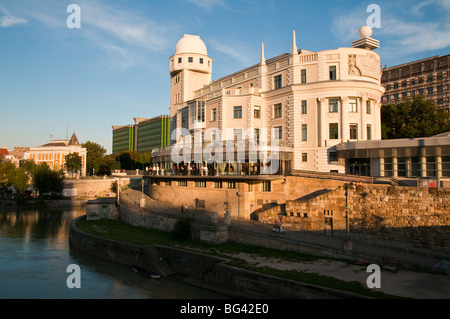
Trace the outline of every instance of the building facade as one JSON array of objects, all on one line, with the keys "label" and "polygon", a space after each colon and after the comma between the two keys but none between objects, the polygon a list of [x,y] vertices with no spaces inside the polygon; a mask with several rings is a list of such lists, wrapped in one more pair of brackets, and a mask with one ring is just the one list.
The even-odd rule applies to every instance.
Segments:
[{"label": "building facade", "polygon": [[135,148],[135,125],[126,125],[122,126],[112,126],[113,131],[112,136],[112,153],[119,153],[125,151],[133,151]]},{"label": "building facade", "polygon": [[412,99],[415,95],[424,95],[427,99],[431,100],[436,104],[438,108],[450,110],[450,55],[432,57],[388,68],[384,68],[381,81],[386,90],[382,98],[382,103],[385,104],[401,102],[404,98],[408,98]]},{"label": "building facade", "polygon": [[33,147],[29,148],[28,152],[30,157],[29,158],[34,161],[38,165],[45,162],[51,169],[57,170],[61,169],[65,170],[65,156],[72,153],[77,153],[81,157],[82,161],[82,166],[80,170],[80,176],[86,176],[86,160],[87,150],[81,146],[79,142],[75,133],[74,132],[70,140],[53,140],[49,143],[38,147]]},{"label": "building facade", "polygon": [[112,153],[119,153],[125,151],[137,151],[142,153],[151,152],[152,150],[168,146],[170,142],[169,127],[169,116],[158,116],[150,119],[146,118],[134,118],[135,124],[131,125],[117,126],[113,126],[113,142]]},{"label": "building facade", "polygon": [[[259,63],[245,69],[211,82],[212,60],[207,54],[206,46],[198,36],[185,35],[178,43],[174,55],[169,59],[171,80],[170,113],[172,145],[191,139],[192,159],[197,158],[195,152],[204,152],[206,146],[213,144],[224,148],[228,142],[235,143],[235,154],[240,141],[246,148],[245,160],[238,161],[236,156],[232,162],[225,158],[225,149],[222,162],[210,164],[215,169],[226,170],[228,163],[242,173],[255,165],[260,166],[259,157],[255,160],[249,156],[249,143],[259,144],[266,137],[270,144],[277,143],[279,151],[279,173],[291,169],[344,173],[346,168],[338,163],[335,146],[343,142],[381,139],[381,122],[380,118],[381,98],[384,92],[381,82],[380,56],[372,50],[378,47],[376,40],[372,39],[366,27],[360,30],[361,39],[354,42],[352,47],[315,52],[297,48],[295,34],[293,32],[291,52],[266,60],[264,54],[264,45],[261,46],[261,55]],[[153,153],[161,158],[169,159],[170,151]],[[181,130],[190,134],[187,138]],[[201,147],[196,149],[198,143]]]},{"label": "building facade", "polygon": [[345,165],[347,174],[381,177],[434,179],[447,181],[445,185],[450,181],[450,133],[444,133],[436,136],[423,138],[399,139],[359,142],[353,142],[341,144],[337,146],[338,156]]}]

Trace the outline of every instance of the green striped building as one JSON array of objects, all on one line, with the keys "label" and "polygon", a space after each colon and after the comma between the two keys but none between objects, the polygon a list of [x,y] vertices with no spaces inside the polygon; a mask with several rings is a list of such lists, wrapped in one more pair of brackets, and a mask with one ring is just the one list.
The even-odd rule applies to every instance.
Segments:
[{"label": "green striped building", "polygon": [[135,150],[142,153],[151,152],[155,148],[165,147],[170,145],[169,124],[169,116],[160,116],[150,119],[135,119],[136,125],[136,146]]},{"label": "green striped building", "polygon": [[121,153],[119,152],[134,150],[135,146],[135,125],[127,125],[123,126],[113,126],[113,134],[112,149],[112,153]]},{"label": "green striped building", "polygon": [[158,116],[150,119],[144,118],[134,118],[135,124],[133,125],[117,126],[113,126],[113,134],[112,153],[119,153],[125,151],[137,151],[141,153],[151,152],[155,148],[159,148],[171,145],[170,144],[169,116],[162,115],[164,116]]}]

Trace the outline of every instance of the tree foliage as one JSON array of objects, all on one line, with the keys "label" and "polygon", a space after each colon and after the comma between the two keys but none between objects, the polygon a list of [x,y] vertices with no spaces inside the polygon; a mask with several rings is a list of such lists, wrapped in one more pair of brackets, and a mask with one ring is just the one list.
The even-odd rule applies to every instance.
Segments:
[{"label": "tree foliage", "polygon": [[413,100],[406,99],[399,103],[386,105],[381,108],[382,134],[382,139],[410,138],[427,137],[450,131],[449,113],[444,110],[438,110],[436,104],[421,95],[416,95]]},{"label": "tree foliage", "polygon": [[40,196],[47,194],[57,194],[62,193],[64,185],[64,173],[62,170],[56,171],[50,169],[48,165],[44,162],[39,165],[37,165],[32,174],[32,183],[34,187],[38,192]]},{"label": "tree foliage", "polygon": [[8,191],[11,186],[15,189],[18,194],[24,194],[28,187],[30,178],[30,173],[26,169],[22,167],[18,167],[13,163],[8,160],[6,161],[0,162],[0,186],[4,191]]},{"label": "tree foliage", "polygon": [[88,174],[99,174],[100,172],[100,168],[101,166],[106,153],[106,149],[99,144],[96,143],[91,141],[87,141],[87,142],[82,144],[82,148],[86,148],[87,152],[86,161],[86,170]]},{"label": "tree foliage", "polygon": [[74,153],[67,154],[65,157],[65,166],[67,170],[73,173],[80,170],[82,166],[82,159],[80,155],[79,157],[79,154],[74,152]]}]

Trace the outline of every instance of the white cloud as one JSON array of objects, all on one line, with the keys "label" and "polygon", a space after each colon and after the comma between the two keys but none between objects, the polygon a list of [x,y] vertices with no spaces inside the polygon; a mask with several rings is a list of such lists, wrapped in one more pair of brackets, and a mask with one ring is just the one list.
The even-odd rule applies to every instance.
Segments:
[{"label": "white cloud", "polygon": [[255,63],[254,56],[253,54],[247,54],[245,49],[243,45],[240,45],[235,42],[231,45],[227,44],[223,41],[219,42],[215,40],[209,39],[208,42],[214,49],[222,53],[231,57],[237,61],[241,66],[241,67],[245,67],[250,66],[251,63]]},{"label": "white cloud", "polygon": [[209,10],[217,6],[225,8],[227,7],[223,0],[187,0],[190,2],[205,10]]},{"label": "white cloud", "polygon": [[4,28],[13,26],[17,24],[23,24],[28,23],[26,19],[16,17],[11,14],[4,6],[0,5],[0,27],[4,27]]},{"label": "white cloud", "polygon": [[[386,55],[392,56],[400,54],[404,55],[427,52],[429,50],[439,50],[450,46],[450,30],[448,22],[431,18],[424,13],[425,9],[431,10],[435,8],[428,6],[434,6],[438,10],[450,12],[450,0],[430,0],[421,2],[408,2],[408,7],[402,7],[397,3],[386,4],[381,6],[381,28],[373,30],[373,38],[380,40],[380,53],[382,52]],[[349,43],[359,38],[358,33],[359,28],[366,23],[365,8],[359,7],[342,14],[335,16],[332,23],[332,32],[338,40]],[[418,19],[419,15],[427,19]]]}]

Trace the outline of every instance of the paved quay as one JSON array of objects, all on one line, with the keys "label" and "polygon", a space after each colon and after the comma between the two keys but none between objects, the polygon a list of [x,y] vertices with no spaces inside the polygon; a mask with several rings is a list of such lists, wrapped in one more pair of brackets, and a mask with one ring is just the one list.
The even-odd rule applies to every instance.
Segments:
[{"label": "paved quay", "polygon": [[[299,231],[286,230],[285,235],[273,233],[271,225],[266,225],[254,222],[232,220],[230,228],[245,231],[258,233],[262,236],[275,237],[280,238],[280,248],[284,240],[301,243],[306,246],[311,245],[329,254],[333,252],[338,257],[354,259],[357,261],[366,258],[366,265],[361,265],[326,259],[320,259],[314,262],[296,263],[281,260],[265,259],[254,255],[238,256],[260,267],[266,266],[283,270],[300,270],[332,277],[345,281],[357,281],[366,286],[367,278],[372,274],[367,272],[367,264],[372,263],[378,264],[381,268],[381,288],[373,288],[385,293],[407,298],[424,299],[450,299],[450,275],[423,270],[414,270],[415,267],[432,269],[443,260],[441,255],[425,251],[410,251],[406,252],[395,247],[385,247],[373,244],[369,246],[368,244],[357,240],[353,241],[353,252],[347,252],[343,249],[345,242],[345,236],[329,236],[322,234]],[[396,256],[400,261],[404,260],[408,262],[407,269],[402,268],[400,262],[397,271],[386,270],[382,266],[382,257],[387,254]]]}]

